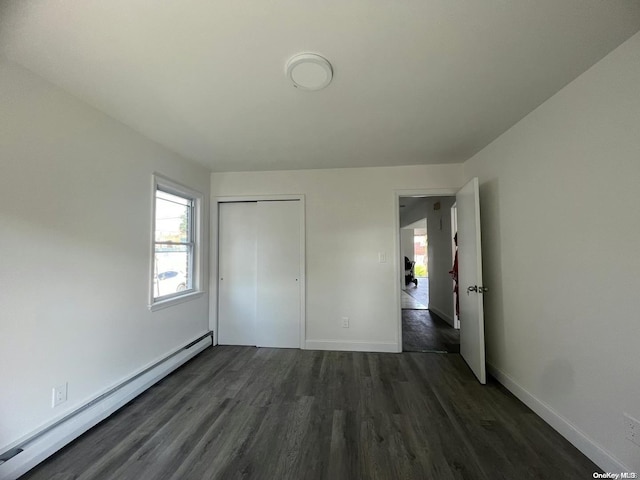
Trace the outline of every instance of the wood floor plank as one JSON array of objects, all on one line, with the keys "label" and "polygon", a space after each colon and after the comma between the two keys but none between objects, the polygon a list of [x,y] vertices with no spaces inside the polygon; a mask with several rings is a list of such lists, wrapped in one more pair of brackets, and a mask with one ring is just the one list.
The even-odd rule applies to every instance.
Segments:
[{"label": "wood floor plank", "polygon": [[421,479],[456,480],[590,478],[598,468],[494,380],[482,387],[458,354],[405,353],[401,354],[313,351],[224,346],[208,349],[90,431],[28,473],[23,479],[125,480],[274,479],[282,480]]},{"label": "wood floor plank", "polygon": [[348,454],[350,443],[347,437],[346,412],[343,410],[334,410],[332,418],[330,448],[328,474],[329,478],[346,478],[351,470],[349,459],[352,456]]},{"label": "wood floor plank", "polygon": [[207,430],[190,453],[178,467],[170,478],[174,480],[179,480],[191,478],[243,478],[246,472],[251,473],[251,468],[243,463],[247,452],[253,452],[251,446],[266,416],[267,408],[263,407],[255,407],[242,402],[227,403],[227,409]]}]

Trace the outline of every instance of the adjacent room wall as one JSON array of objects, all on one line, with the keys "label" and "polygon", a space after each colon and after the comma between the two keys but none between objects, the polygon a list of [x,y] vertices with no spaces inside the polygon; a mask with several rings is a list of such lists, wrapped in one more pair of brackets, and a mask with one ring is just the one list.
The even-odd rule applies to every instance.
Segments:
[{"label": "adjacent room wall", "polygon": [[[427,221],[429,273],[429,310],[435,313],[454,327],[453,310],[453,289],[452,279],[449,273],[453,265],[452,250],[451,213],[451,207],[455,202],[455,197],[428,197],[425,204]],[[440,210],[434,210],[434,205],[440,202]]]},{"label": "adjacent room wall", "polygon": [[[462,165],[429,166],[232,173],[213,173],[211,177],[212,196],[240,196],[286,194],[304,194],[306,198],[306,326],[307,348],[396,351],[398,343],[398,325],[399,305],[397,295],[400,266],[396,253],[399,249],[396,191],[436,188],[458,188],[462,183]],[[340,319],[344,316],[350,317],[350,328],[342,328]],[[386,253],[387,263],[378,263],[378,252]],[[215,325],[216,306],[212,307],[212,325]],[[211,289],[215,300],[215,288]]]},{"label": "adjacent room wall", "polygon": [[[79,406],[208,331],[208,295],[153,313],[148,310],[151,228],[151,176],[154,170],[209,196],[209,171],[183,159],[70,96],[26,70],[5,61],[0,61],[0,247],[2,258],[0,273],[0,363],[2,367],[2,394],[0,398],[0,451]],[[68,382],[68,402],[51,408],[52,387]],[[205,223],[204,252],[204,289],[208,280],[208,227]],[[208,205],[204,205],[206,221]]]},{"label": "adjacent room wall", "polygon": [[564,433],[606,471],[640,471],[640,447],[625,439],[623,411],[640,420],[640,305],[637,300],[640,285],[640,36],[638,33],[464,164],[466,177],[480,177],[483,253],[485,284],[491,289],[485,298],[488,361],[501,380]]}]

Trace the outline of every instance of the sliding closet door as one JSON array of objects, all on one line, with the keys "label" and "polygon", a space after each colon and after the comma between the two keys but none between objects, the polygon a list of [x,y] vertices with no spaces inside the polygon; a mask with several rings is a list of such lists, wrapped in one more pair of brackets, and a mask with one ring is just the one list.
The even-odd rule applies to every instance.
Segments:
[{"label": "sliding closet door", "polygon": [[256,232],[257,210],[255,201],[244,203],[219,203],[219,227],[218,260],[219,269],[218,288],[218,343],[225,345],[256,345],[256,297],[257,263],[257,236]]},{"label": "sliding closet door", "polygon": [[258,202],[258,277],[256,327],[258,347],[300,348],[300,201],[295,201]]},{"label": "sliding closet door", "polygon": [[300,320],[301,316],[300,293],[300,201],[266,201],[257,203],[258,216],[257,277],[257,321],[256,326],[257,346],[287,348],[300,348]]},{"label": "sliding closet door", "polygon": [[270,201],[227,203],[219,203],[219,231],[218,254],[219,275],[218,284],[218,343],[225,345],[252,345],[265,347],[300,348],[301,290],[301,268],[300,247],[301,235],[300,202],[296,201]]}]

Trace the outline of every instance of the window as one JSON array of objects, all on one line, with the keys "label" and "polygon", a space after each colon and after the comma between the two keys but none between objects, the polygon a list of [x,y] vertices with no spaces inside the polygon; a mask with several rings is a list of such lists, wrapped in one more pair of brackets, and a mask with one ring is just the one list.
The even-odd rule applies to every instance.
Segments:
[{"label": "window", "polygon": [[168,305],[184,299],[198,292],[199,274],[198,261],[199,253],[200,211],[201,195],[187,188],[158,175],[154,175],[154,198],[153,235],[151,277],[151,307]]}]

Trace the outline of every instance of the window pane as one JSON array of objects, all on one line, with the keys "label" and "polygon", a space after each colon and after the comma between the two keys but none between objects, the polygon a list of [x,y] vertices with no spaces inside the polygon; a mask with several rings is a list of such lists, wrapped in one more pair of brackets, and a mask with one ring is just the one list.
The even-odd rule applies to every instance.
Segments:
[{"label": "window pane", "polygon": [[180,245],[176,246],[156,245],[154,257],[154,270],[153,293],[154,298],[165,296],[192,289],[192,247]]},{"label": "window pane", "polygon": [[157,302],[171,304],[173,299],[194,292],[198,283],[196,276],[197,271],[194,267],[198,250],[197,226],[193,223],[198,219],[198,208],[203,197],[196,192],[192,192],[186,187],[182,187],[167,179],[155,177],[156,186],[153,196],[153,204],[155,213],[153,239],[151,310]]},{"label": "window pane", "polygon": [[183,197],[166,192],[162,190],[158,186],[156,197],[179,204],[184,205],[191,205],[191,200]]},{"label": "window pane", "polygon": [[155,240],[158,242],[186,242],[190,241],[191,221],[191,200],[175,196],[158,190],[156,196]]}]

